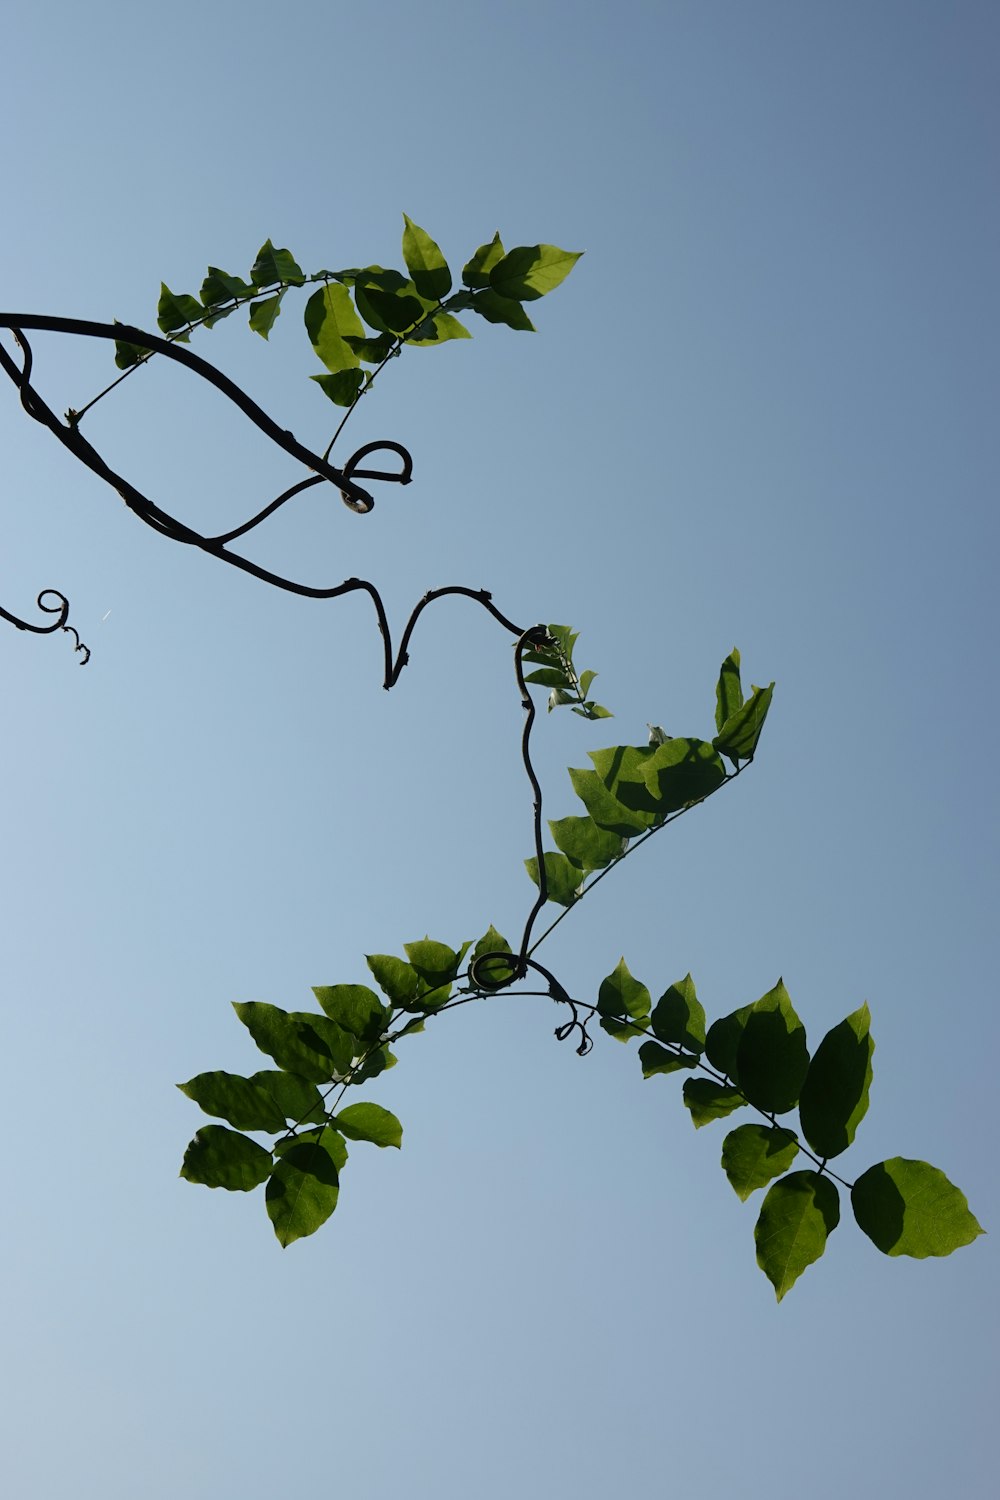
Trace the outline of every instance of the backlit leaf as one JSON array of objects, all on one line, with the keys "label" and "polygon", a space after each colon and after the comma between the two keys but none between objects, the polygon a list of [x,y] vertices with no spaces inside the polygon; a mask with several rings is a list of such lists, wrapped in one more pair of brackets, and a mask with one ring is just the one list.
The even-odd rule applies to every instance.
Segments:
[{"label": "backlit leaf", "polygon": [[649,1040],[643,1043],[639,1048],[639,1056],[643,1077],[648,1078],[658,1074],[669,1074],[679,1070],[695,1068],[698,1062],[697,1057],[674,1050],[669,1050],[656,1041]]},{"label": "backlit leaf", "polygon": [[339,1190],[338,1158],[344,1149],[342,1139],[336,1131],[327,1126],[307,1140],[300,1138],[281,1155],[268,1180],[265,1196],[268,1215],[280,1244],[285,1247],[298,1239],[312,1234],[330,1217],[337,1205]]},{"label": "backlit leaf", "polygon": [[329,371],[333,373],[354,368],[359,364],[360,356],[353,346],[346,342],[347,336],[365,341],[364,329],[347,288],[338,282],[332,282],[316,291],[307,301],[304,312],[305,326],[314,351]]},{"label": "backlit leaf", "polygon": [[[163,333],[170,334],[201,318],[205,310],[198,300],[188,294],[175,294],[162,282],[157,312],[157,323]],[[187,342],[185,337],[181,342]]]},{"label": "backlit leaf", "polygon": [[359,368],[309,377],[318,384],[328,398],[337,405],[343,407],[351,407],[364,382],[365,376],[363,371]]},{"label": "backlit leaf", "polygon": [[750,1102],[768,1114],[788,1112],[797,1104],[809,1064],[805,1030],[793,1007],[783,983],[780,979],[775,987],[752,1006],[740,1038],[737,1057],[737,1073],[740,1089]]},{"label": "backlit leaf", "polygon": [[[564,854],[546,851],[544,855],[547,899],[565,907],[573,905],[579,898],[580,889],[585,877],[585,872],[567,858]],[[533,856],[525,860],[525,865],[531,879],[539,886],[539,871],[537,858]]]},{"label": "backlit leaf", "polygon": [[678,1043],[696,1053],[704,1052],[706,1039],[706,1019],[704,1010],[697,997],[693,980],[689,974],[668,988],[660,998],[652,1012],[651,1019],[652,1030],[660,1041]]},{"label": "backlit leaf", "polygon": [[282,1131],[285,1127],[285,1118],[270,1094],[249,1079],[222,1071],[214,1071],[200,1074],[177,1087],[208,1114],[224,1119],[237,1130]]},{"label": "backlit leaf", "polygon": [[241,301],[257,295],[257,289],[240,278],[232,276],[216,267],[210,266],[200,292],[201,300],[205,307],[216,307],[228,301]]},{"label": "backlit leaf", "polygon": [[417,997],[420,985],[420,981],[415,969],[402,959],[391,955],[374,954],[366,956],[366,962],[378,985],[394,1005],[408,1008]]},{"label": "backlit leaf", "polygon": [[559,820],[549,820],[549,826],[556,845],[571,861],[588,870],[603,869],[624,853],[627,843],[624,838],[599,827],[592,818],[588,817],[569,817]]},{"label": "backlit leaf", "polygon": [[404,214],[405,226],[402,241],[403,256],[413,282],[421,296],[436,301],[442,301],[451,289],[452,277],[446,261],[438,245],[427,233]]},{"label": "backlit leaf", "polygon": [[468,287],[474,289],[490,287],[489,279],[491,270],[502,260],[505,252],[498,231],[491,241],[479,247],[463,268],[463,283]]},{"label": "backlit leaf", "polygon": [[707,1031],[705,1054],[716,1069],[738,1084],[738,1050],[741,1037],[752,1007],[746,1006],[736,1010],[714,1022]]},{"label": "backlit leaf", "polygon": [[360,1050],[377,1042],[388,1024],[390,1009],[382,1004],[375,992],[363,985],[341,984],[337,985],[313,987],[313,993],[326,1015],[356,1039]]},{"label": "backlit leaf", "polygon": [[220,1187],[232,1191],[250,1191],[267,1179],[272,1169],[272,1154],[246,1136],[221,1126],[207,1125],[197,1132],[186,1150],[180,1172],[182,1178],[214,1188]]},{"label": "backlit leaf", "polygon": [[[625,1042],[638,1035],[649,1025],[650,995],[646,986],[632,976],[623,957],[614,970],[600,984],[597,1007],[603,1029],[618,1040]],[[637,1023],[638,1027],[628,1024],[629,1020]]]},{"label": "backlit leaf", "polygon": [[722,663],[716,691],[716,729],[721,732],[724,726],[743,705],[743,697],[740,673],[740,653],[735,647]]},{"label": "backlit leaf", "polygon": [[624,838],[634,837],[646,831],[655,822],[655,814],[648,812],[640,812],[625,806],[610,792],[596,771],[569,767],[569,774],[574,790],[585,806],[590,816],[597,825]]},{"label": "backlit leaf", "polygon": [[766,688],[753,687],[751,696],[724,724],[712,743],[718,752],[734,760],[752,759],[769,709],[775,684],[773,682]]},{"label": "backlit leaf", "polygon": [[349,1139],[370,1142],[380,1147],[400,1147],[402,1140],[402,1127],[395,1115],[375,1103],[363,1102],[348,1106],[335,1117],[334,1124]]},{"label": "backlit leaf", "polygon": [[470,339],[471,335],[466,327],[449,312],[439,311],[423,321],[406,340],[408,345],[416,347],[429,347],[457,339]]},{"label": "backlit leaf", "polygon": [[490,285],[499,295],[519,301],[536,300],[556,288],[567,276],[583,252],[569,252],[551,245],[541,244],[533,246],[517,247],[504,256],[490,271]]},{"label": "backlit leaf", "polygon": [[809,1144],[820,1157],[828,1159],[837,1156],[853,1142],[857,1128],[868,1109],[874,1042],[870,1035],[870,1013],[867,1003],[829,1032],[823,1039],[810,1063],[799,1101],[799,1114],[803,1132]]},{"label": "backlit leaf", "polygon": [[840,1221],[839,1196],[835,1184],[827,1177],[812,1171],[798,1171],[779,1179],[766,1194],[755,1230],[758,1264],[771,1282],[779,1302],[804,1270],[824,1253],[829,1235]]},{"label": "backlit leaf", "polygon": [[261,1070],[252,1075],[249,1081],[267,1092],[273,1100],[286,1121],[294,1125],[320,1123],[324,1118],[324,1108],[321,1096],[314,1083],[310,1082],[294,1073],[281,1070]]},{"label": "backlit leaf", "polygon": [[713,1080],[699,1078],[686,1080],[683,1089],[684,1102],[690,1113],[695,1128],[700,1128],[713,1121],[727,1116],[745,1104],[745,1100],[738,1090],[717,1083]]},{"label": "backlit leaf", "polygon": [[280,311],[282,293],[275,295],[251,304],[249,311],[249,327],[267,340],[271,329]]},{"label": "backlit leaf", "polygon": [[[488,988],[492,986],[501,987],[511,980],[513,972],[512,965],[499,957],[494,963],[483,962],[476,967],[476,983]],[[490,954],[511,954],[512,950],[506,939],[501,936],[491,924],[487,932],[475,945],[472,956],[473,961]]]},{"label": "backlit leaf", "polygon": [[251,279],[255,287],[264,287],[280,282],[298,286],[304,284],[305,276],[288,249],[276,249],[269,238],[260,249],[250,273]]},{"label": "backlit leaf", "polygon": [[507,326],[516,331],[536,331],[535,327],[520,302],[501,295],[489,288],[475,294],[468,303],[469,308],[490,323]]},{"label": "backlit leaf", "polygon": [[721,1163],[728,1179],[741,1200],[745,1201],[752,1193],[786,1171],[798,1153],[797,1139],[793,1133],[756,1123],[746,1123],[729,1132],[723,1143]]},{"label": "backlit leaf", "polygon": [[258,1047],[274,1059],[280,1067],[316,1083],[324,1083],[349,1069],[353,1055],[354,1044],[350,1035],[324,1016],[302,1013],[288,1013],[275,1006],[260,1001],[233,1004],[239,1019],[246,1025]]},{"label": "backlit leaf", "polygon": [[661,818],[710,795],[725,779],[725,769],[715,748],[702,740],[674,737],[659,744],[643,748],[643,757],[638,767]]},{"label": "backlit leaf", "polygon": [[857,1224],[881,1251],[890,1256],[906,1255],[915,1258],[945,1256],[970,1243],[984,1231],[969,1209],[966,1197],[940,1170],[925,1162],[896,1157],[882,1162],[870,1168],[856,1181],[852,1190],[852,1204]]}]

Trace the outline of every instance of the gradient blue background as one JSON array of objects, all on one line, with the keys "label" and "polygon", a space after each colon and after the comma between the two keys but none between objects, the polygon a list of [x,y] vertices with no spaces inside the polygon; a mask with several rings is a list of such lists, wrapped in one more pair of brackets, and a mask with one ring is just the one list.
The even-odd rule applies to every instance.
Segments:
[{"label": "gradient blue background", "polygon": [[[454,4],[37,4],[5,21],[3,302],[12,309],[153,324],[158,282],[196,292],[209,261],[243,275],[267,235],[306,267],[398,262],[402,210],[431,231],[457,266],[499,226],[507,246],[544,240],[588,253],[524,336],[475,322],[473,341],[403,356],[352,419],[353,443],[392,436],[413,450],[416,480],[360,520],[314,489],[256,534],[251,555],[321,585],[357,573],[379,584],[396,628],[428,586],[485,585],[514,619],[572,622],[612,725],[553,714],[536,739],[550,817],[577,811],[563,769],[612,739],[642,742],[647,719],[681,734],[711,731],[717,664],[735,641],[751,680],[779,683],[759,759],[741,783],[643,850],[561,927],[541,955],[585,999],[621,956],[655,992],[690,969],[711,1016],[756,999],[782,974],[813,1039],[868,998],[877,1045],[872,1105],[844,1173],[894,1154],[931,1159],[961,1185],[986,1228],[996,1226],[996,743],[998,60],[1000,14],[992,3]],[[315,604],[278,593],[154,535],[22,413],[2,390],[2,603],[26,615],[38,588],[62,588],[94,660],[79,672],[67,641],[0,630],[7,730],[2,737],[4,1136],[0,1438],[7,1493],[30,1500],[347,1495],[363,1500],[656,1497],[713,1489],[753,1497],[986,1496],[995,1482],[996,1260],[990,1237],[940,1263],[884,1259],[845,1217],[827,1252],[779,1307],[753,1259],[754,1202],[741,1206],[716,1165],[724,1126],[692,1132],[675,1078],[641,1082],[636,1056],[603,1037],[586,1062],[552,1040],[553,1008],[539,999],[467,1008],[400,1047],[400,1065],[371,1092],[404,1120],[402,1153],[355,1147],[335,1219],[315,1238],[280,1253],[257,1195],[213,1194],[176,1180],[183,1145],[204,1118],[172,1085],[210,1067],[251,1072],[261,1061],[227,1002],[255,998],[305,1008],[311,984],[364,980],[364,956],[426,933],[455,943],[495,924],[514,938],[533,894],[520,862],[532,847],[508,640],[473,604],[447,600],[423,620],[399,688],[382,692],[379,640],[365,600]],[[297,476],[295,467],[183,370],[150,366],[86,419],[92,440],[155,499],[205,531],[232,527]],[[291,296],[267,346],[236,319],[196,340],[283,424],[322,448],[333,411],[306,378],[316,367]],[[38,336],[37,381],[57,410],[81,404],[113,374],[108,346]]]}]

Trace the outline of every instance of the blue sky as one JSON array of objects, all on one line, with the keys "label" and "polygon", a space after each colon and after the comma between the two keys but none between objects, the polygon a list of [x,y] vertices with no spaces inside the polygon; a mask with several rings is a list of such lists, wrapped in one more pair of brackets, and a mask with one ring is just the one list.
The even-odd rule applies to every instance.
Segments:
[{"label": "blue sky", "polygon": [[[680,734],[710,734],[718,663],[735,642],[752,681],[778,682],[758,760],[737,785],[631,859],[561,926],[541,956],[584,999],[622,956],[655,993],[690,969],[713,1017],[785,981],[813,1041],[867,998],[877,1045],[872,1103],[844,1172],[895,1155],[930,1159],[960,1185],[988,1231],[997,1223],[994,1119],[997,703],[994,682],[997,456],[997,9],[977,3],[503,5],[348,5],[74,6],[41,2],[7,22],[3,302],[9,309],[153,324],[159,280],[195,292],[209,262],[243,275],[268,235],[306,267],[398,263],[403,211],[430,230],[455,265],[490,235],[587,251],[565,286],[539,304],[535,337],[477,324],[473,340],[401,357],[351,419],[356,443],[389,436],[412,450],[415,482],[358,519],[314,489],[255,534],[252,556],[318,585],[359,574],[380,586],[395,629],[429,586],[484,585],[515,620],[571,621],[614,719],[607,727],[553,714],[535,737],[548,817],[576,812],[565,770],[602,743],[644,741],[647,720]],[[426,934],[455,943],[495,925],[514,938],[534,894],[521,865],[532,842],[508,639],[471,603],[447,600],[423,620],[398,688],[381,691],[379,638],[365,602],[296,600],[158,537],[21,413],[12,387],[1,402],[5,496],[1,603],[26,617],[40,587],[62,588],[94,657],[80,672],[67,641],[0,630],[9,725],[3,740],[7,1197],[0,1433],[10,1491],[29,1500],[343,1492],[366,1500],[682,1494],[705,1481],[752,1496],[986,1493],[997,1323],[993,1237],[942,1261],[886,1260],[845,1217],[826,1254],[778,1307],[753,1258],[754,1201],[741,1206],[717,1165],[724,1126],[692,1132],[675,1079],[641,1080],[635,1055],[602,1036],[586,1061],[554,1041],[548,1000],[466,1007],[414,1037],[372,1094],[404,1121],[402,1153],[353,1150],[337,1215],[316,1237],[280,1252],[257,1195],[210,1193],[176,1179],[184,1143],[205,1118],[172,1085],[210,1067],[250,1073],[261,1061],[228,1004],[252,998],[305,1009],[310,985],[365,980],[364,956]],[[90,414],[91,440],[163,506],[205,530],[234,527],[299,473],[185,372],[152,365]],[[318,367],[290,302],[266,346],[235,319],[195,341],[281,423],[322,450],[333,411],[306,377]],[[37,381],[56,410],[80,405],[114,373],[106,345],[38,336]]]}]

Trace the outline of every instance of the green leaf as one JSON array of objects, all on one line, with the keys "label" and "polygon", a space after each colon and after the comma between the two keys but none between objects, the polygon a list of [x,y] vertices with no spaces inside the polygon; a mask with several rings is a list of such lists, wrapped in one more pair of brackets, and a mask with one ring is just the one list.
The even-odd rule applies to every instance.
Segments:
[{"label": "green leaf", "polygon": [[397,1059],[387,1046],[383,1046],[369,1052],[366,1056],[362,1065],[353,1075],[352,1084],[360,1085],[379,1076],[385,1071],[395,1066]]},{"label": "green leaf", "polygon": [[378,1042],[388,1023],[391,1012],[369,987],[362,985],[340,984],[331,986],[313,987],[313,993],[326,1015],[357,1040],[360,1051]]},{"label": "green leaf", "polygon": [[283,1153],[270,1176],[265,1193],[267,1211],[280,1244],[285,1247],[298,1239],[312,1234],[331,1216],[337,1205],[339,1190],[338,1158],[342,1159],[343,1141],[337,1132],[328,1126],[308,1140],[300,1138]]},{"label": "green leaf", "polygon": [[721,732],[724,726],[743,705],[743,697],[740,674],[740,653],[735,647],[722,663],[716,691],[716,729]]},{"label": "green leaf", "polygon": [[409,346],[418,347],[429,347],[456,339],[470,339],[471,335],[466,327],[449,312],[439,311],[423,321],[406,341]]},{"label": "green leaf", "polygon": [[490,288],[472,294],[467,306],[485,320],[495,325],[507,326],[516,331],[536,331],[535,327],[520,302],[500,295]]},{"label": "green leaf", "polygon": [[590,816],[598,826],[623,838],[633,837],[646,831],[655,822],[655,815],[647,812],[640,812],[624,806],[608,789],[596,771],[569,767],[569,775],[575,792],[583,802]]},{"label": "green leaf", "polygon": [[505,254],[498,230],[490,242],[479,247],[463,268],[463,284],[472,289],[488,288],[490,284],[490,272],[503,258]]},{"label": "green leaf", "polygon": [[285,1127],[285,1118],[270,1094],[249,1079],[223,1071],[214,1071],[200,1074],[177,1087],[209,1114],[224,1119],[238,1130],[282,1131]]},{"label": "green leaf", "polygon": [[451,289],[452,277],[446,261],[438,245],[427,233],[404,214],[405,227],[402,239],[402,249],[405,262],[415,286],[421,296],[436,302],[442,301]]},{"label": "green leaf", "polygon": [[708,1079],[690,1079],[685,1081],[683,1089],[683,1100],[691,1115],[694,1126],[698,1128],[728,1115],[745,1104],[745,1100],[738,1090],[722,1085]]},{"label": "green leaf", "polygon": [[873,1076],[871,1062],[874,1046],[870,1033],[870,1012],[866,1003],[824,1036],[810,1063],[799,1101],[800,1123],[808,1143],[821,1158],[828,1159],[837,1156],[853,1142],[857,1128],[868,1109],[870,1084]]},{"label": "green leaf", "polygon": [[786,1171],[798,1153],[797,1137],[791,1132],[754,1123],[749,1123],[738,1127],[727,1134],[723,1144],[721,1162],[730,1183],[741,1200],[745,1201],[755,1191]]},{"label": "green leaf", "polygon": [[490,273],[490,286],[498,295],[524,302],[537,299],[553,290],[564,280],[583,252],[569,252],[550,245],[516,247],[495,264]]},{"label": "green leaf", "polygon": [[707,1032],[705,1052],[712,1065],[731,1079],[738,1084],[738,1050],[744,1028],[753,1006],[745,1006],[714,1022]]},{"label": "green leaf", "polygon": [[201,287],[200,296],[205,308],[217,307],[228,301],[243,301],[258,294],[254,286],[215,267],[209,265],[206,277]]},{"label": "green leaf", "polygon": [[[147,356],[149,351],[123,340],[115,340],[115,364],[120,369],[125,370],[144,360]],[[115,326],[125,326],[115,319]]]},{"label": "green leaf", "polygon": [[[602,1028],[616,1039],[625,1042],[638,1035],[649,1025],[650,997],[648,988],[632,976],[623,956],[614,970],[600,984],[597,1006]],[[638,1025],[632,1026],[624,1018],[628,1018]]]},{"label": "green leaf", "polygon": [[350,1139],[370,1142],[380,1147],[400,1147],[402,1140],[402,1127],[395,1115],[374,1103],[364,1102],[346,1107],[336,1116],[334,1122],[337,1129]]},{"label": "green leaf", "polygon": [[[197,299],[187,294],[175,294],[162,282],[157,312],[157,322],[160,329],[164,334],[171,334],[202,317],[205,310]],[[187,342],[186,338],[179,341]]]},{"label": "green leaf", "polygon": [[703,740],[674,737],[656,745],[643,747],[643,757],[638,765],[647,788],[657,806],[660,818],[707,797],[725,780],[725,769],[715,749]]},{"label": "green leaf", "polygon": [[652,1030],[660,1041],[682,1044],[691,1051],[699,1054],[704,1051],[706,1039],[706,1019],[704,1010],[697,997],[693,980],[690,974],[676,982],[668,988],[660,998],[651,1015]]},{"label": "green leaf", "polygon": [[396,341],[392,334],[385,333],[376,338],[359,337],[345,335],[344,341],[362,362],[375,365],[381,364],[391,353]]},{"label": "green leaf", "polygon": [[581,696],[586,697],[592,683],[598,675],[595,671],[587,670],[580,674],[579,685]]},{"label": "green leaf", "polygon": [[880,1250],[891,1256],[906,1255],[915,1258],[946,1256],[985,1232],[969,1209],[966,1197],[940,1170],[923,1161],[896,1157],[882,1162],[870,1168],[856,1181],[852,1190],[852,1204],[857,1224]]},{"label": "green leaf", "polygon": [[280,311],[282,292],[262,300],[251,304],[249,312],[249,327],[267,340],[271,329]]},{"label": "green leaf", "polygon": [[[646,763],[660,748],[624,746],[615,746],[600,750],[588,752],[598,775],[612,796],[632,812],[643,819],[646,826],[652,826],[661,821],[664,813],[658,798],[647,786],[644,772]],[[590,810],[597,822],[603,821]]]},{"label": "green leaf", "polygon": [[326,396],[337,405],[343,407],[352,406],[365,380],[364,372],[360,369],[349,369],[339,372],[309,377],[318,384]]},{"label": "green leaf", "polygon": [[836,1228],[840,1217],[839,1197],[835,1184],[827,1177],[812,1171],[798,1171],[779,1179],[766,1193],[755,1230],[758,1264],[771,1282],[779,1302],[804,1270],[823,1254],[829,1234]]},{"label": "green leaf", "polygon": [[281,282],[296,286],[304,285],[306,279],[303,272],[287,249],[276,249],[269,238],[260,249],[250,273],[251,279],[255,287],[260,288]]},{"label": "green leaf", "polygon": [[532,672],[525,675],[525,682],[544,686],[568,689],[572,686],[569,676],[564,669],[557,667],[541,667]]},{"label": "green leaf", "polygon": [[420,981],[416,970],[401,958],[389,955],[376,954],[366,956],[366,962],[378,985],[394,1005],[409,1009],[418,996]]},{"label": "green leaf", "polygon": [[363,319],[377,331],[398,334],[407,332],[422,320],[429,308],[417,293],[414,285],[396,272],[383,271],[380,267],[360,273],[354,288],[356,306]]},{"label": "green leaf", "polygon": [[783,982],[779,979],[777,985],[752,1006],[740,1039],[737,1056],[737,1075],[741,1091],[752,1104],[769,1114],[787,1112],[797,1105],[809,1064],[805,1030],[793,1007]]},{"label": "green leaf", "polygon": [[665,1048],[655,1041],[650,1040],[642,1044],[639,1049],[639,1056],[644,1080],[656,1074],[668,1074],[679,1070],[695,1068],[698,1064],[698,1058]]},{"label": "green leaf", "polygon": [[284,1120],[296,1125],[320,1123],[325,1117],[324,1105],[320,1094],[315,1085],[294,1073],[280,1070],[261,1070],[251,1076],[249,1082],[265,1090],[281,1112]]},{"label": "green leaf", "polygon": [[[318,1129],[311,1129],[284,1136],[274,1144],[273,1150],[276,1157],[281,1158],[298,1146],[307,1145],[317,1142],[326,1128],[325,1124]],[[331,1127],[324,1146],[336,1166],[338,1173],[342,1171],[348,1160],[348,1153],[346,1141],[341,1133]]]},{"label": "green leaf", "polygon": [[459,951],[453,950],[446,944],[426,938],[420,941],[403,944],[407,956],[418,977],[418,997],[420,1008],[433,1009],[446,1002],[451,992],[451,984],[457,976],[460,965],[469,944],[464,944]]},{"label": "green leaf", "polygon": [[[548,900],[568,908],[579,899],[581,885],[586,873],[561,853],[546,851],[543,856]],[[525,866],[531,879],[536,885],[540,885],[538,859],[534,856],[525,860]]]},{"label": "green leaf", "polygon": [[[512,965],[499,958],[495,963],[483,963],[477,967],[475,983],[487,988],[495,987],[500,988],[510,982],[513,976]],[[512,950],[506,939],[501,936],[491,924],[487,932],[476,944],[473,950],[472,963],[487,954],[511,954]]]},{"label": "green leaf", "polygon": [[613,713],[603,706],[591,701],[586,701],[581,706],[573,707],[573,712],[590,720],[596,720],[613,717]]},{"label": "green leaf", "polygon": [[248,1137],[222,1126],[208,1125],[198,1131],[188,1146],[179,1175],[191,1182],[234,1191],[250,1191],[268,1178],[272,1168],[272,1157],[270,1152]]},{"label": "green leaf", "polygon": [[234,1003],[234,1009],[260,1049],[273,1058],[280,1067],[316,1083],[326,1083],[349,1070],[353,1057],[354,1042],[350,1035],[328,1018],[308,1013],[290,1013],[264,1002]]},{"label": "green leaf", "polygon": [[549,820],[549,826],[556,845],[572,862],[587,870],[595,870],[605,868],[624,853],[627,846],[627,839],[601,828],[589,817],[570,817],[559,820]]},{"label": "green leaf", "polygon": [[332,282],[317,290],[307,301],[304,312],[304,323],[314,351],[331,373],[357,368],[361,355],[346,341],[348,336],[365,341],[364,329],[347,288],[338,282]]},{"label": "green leaf", "polygon": [[775,683],[773,682],[766,688],[753,687],[750,699],[727,719],[712,743],[717,751],[733,760],[752,760],[769,709]]}]

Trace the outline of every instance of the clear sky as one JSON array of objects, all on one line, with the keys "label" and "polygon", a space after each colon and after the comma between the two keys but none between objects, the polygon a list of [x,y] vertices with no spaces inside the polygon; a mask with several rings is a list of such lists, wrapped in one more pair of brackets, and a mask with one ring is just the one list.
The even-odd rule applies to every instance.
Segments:
[{"label": "clear sky", "polygon": [[[717,665],[735,642],[750,680],[778,684],[758,760],[738,785],[638,853],[561,926],[542,956],[585,999],[621,957],[656,993],[690,969],[711,1016],[757,999],[782,975],[813,1040],[868,999],[877,1046],[872,1105],[843,1171],[896,1155],[930,1159],[963,1188],[987,1231],[999,1223],[995,1159],[997,796],[988,768],[997,744],[998,10],[987,2],[464,4],[34,3],[5,20],[2,302],[8,309],[154,324],[158,283],[196,292],[209,262],[242,276],[268,235],[307,268],[397,263],[404,210],[459,264],[499,227],[507,246],[545,241],[587,253],[565,285],[539,305],[536,337],[478,323],[472,340],[401,357],[352,420],[356,443],[389,436],[412,450],[415,482],[358,519],[314,489],[256,533],[249,554],[321,586],[355,574],[377,582],[396,629],[425,589],[452,582],[487,588],[515,620],[572,622],[612,723],[544,714],[536,744],[549,817],[577,811],[564,770],[601,744],[644,741],[648,720],[678,734],[711,735]],[[448,600],[424,620],[397,690],[381,691],[379,638],[366,602],[296,600],[154,535],[0,391],[4,498],[0,604],[27,616],[40,587],[62,588],[93,660],[79,671],[69,641],[0,629],[7,726],[2,742],[6,1199],[0,1425],[6,1492],[23,1500],[341,1495],[360,1500],[657,1499],[702,1488],[759,1497],[988,1495],[993,1484],[997,1327],[995,1234],[941,1262],[883,1258],[845,1216],[827,1251],[779,1306],[753,1259],[755,1201],[740,1205],[717,1165],[724,1125],[693,1132],[675,1079],[641,1080],[635,1055],[602,1035],[586,1061],[556,1043],[547,999],[465,1008],[411,1040],[371,1095],[403,1119],[401,1153],[354,1147],[336,1216],[315,1238],[280,1251],[257,1195],[213,1193],[177,1180],[183,1146],[205,1118],[173,1085],[207,1069],[264,1066],[228,1002],[255,999],[306,1009],[310,985],[365,980],[364,956],[427,934],[456,944],[494,924],[514,938],[534,894],[521,865],[532,843],[508,639],[473,604]],[[182,370],[152,365],[90,414],[91,439],[167,509],[205,530],[228,530],[301,473]],[[317,368],[291,298],[267,346],[236,319],[196,340],[283,425],[322,450],[333,411],[306,377]],[[39,335],[37,382],[57,411],[82,404],[114,374],[108,346]]]}]

